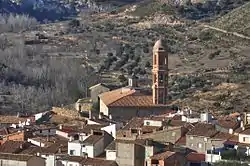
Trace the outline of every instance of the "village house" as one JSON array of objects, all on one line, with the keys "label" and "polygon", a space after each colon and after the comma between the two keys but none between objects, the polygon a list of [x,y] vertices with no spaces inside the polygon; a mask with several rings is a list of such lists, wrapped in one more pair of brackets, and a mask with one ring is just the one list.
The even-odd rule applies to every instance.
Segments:
[{"label": "village house", "polygon": [[9,131],[13,131],[11,132],[6,132],[9,134],[7,134],[3,136],[2,135],[2,140],[1,142],[3,143],[8,140],[23,141],[27,140],[28,138],[32,137],[32,131],[25,129],[6,129]]},{"label": "village house", "polygon": [[89,88],[90,92],[90,97],[93,103],[97,103],[99,100],[99,99],[98,95],[102,94],[102,93],[110,91],[118,88],[118,86],[103,84],[105,83],[100,83],[95,85],[94,85]]},{"label": "village house", "polygon": [[116,156],[117,152],[116,149],[116,145],[115,140],[113,141],[105,148],[106,156],[106,160],[111,160],[115,161],[116,160]]},{"label": "village house", "polygon": [[67,144],[68,141],[69,140],[63,137],[61,137],[57,135],[53,136],[39,136],[28,138],[28,140],[27,141],[36,146],[43,147],[48,147],[57,142],[62,142],[63,144]]},{"label": "village house", "polygon": [[216,130],[219,131],[228,133],[233,134],[236,129],[240,127],[240,123],[241,125],[243,122],[237,119],[232,119],[234,118],[225,117],[227,118],[222,118],[218,119],[215,123]]},{"label": "village house", "polygon": [[119,139],[115,141],[116,143],[116,161],[119,166],[140,166],[145,165],[150,158],[152,156],[157,153],[162,151],[163,150],[168,148],[166,145],[158,143],[154,141],[146,139],[142,140],[143,139],[131,140],[119,140]]},{"label": "village house", "polygon": [[8,166],[16,166],[20,165],[25,166],[46,166],[45,163],[45,159],[43,159],[43,158],[31,155],[16,154],[12,154],[0,153],[0,161],[1,165]]},{"label": "village house", "polygon": [[227,133],[221,132],[216,130],[215,125],[211,124],[203,123],[197,123],[194,128],[186,134],[186,147],[187,147],[198,152],[199,153],[204,153],[204,154],[208,151],[206,150],[211,150],[211,148],[214,148],[219,149],[224,147],[224,143],[232,137],[234,136],[234,135]]},{"label": "village house", "polygon": [[209,139],[210,138],[214,136],[217,132],[214,125],[205,123],[199,123],[195,125],[195,127],[186,134],[186,147],[187,147],[194,150],[198,152],[205,153],[207,149],[211,149],[211,146],[208,141]]},{"label": "village house", "polygon": [[46,147],[41,147],[34,145],[29,142],[25,141],[6,141],[5,143],[0,146],[0,153],[9,154],[13,154],[34,155],[39,156],[45,159],[46,166],[56,165],[55,164],[56,158],[59,157],[67,155],[67,142],[60,141],[56,141]]},{"label": "village house", "polygon": [[193,152],[189,153],[186,157],[186,159],[187,163],[186,166],[208,166],[208,162],[207,164],[205,157],[205,154]]},{"label": "village house", "polygon": [[179,120],[171,120],[170,118],[158,117],[148,117],[142,118],[138,117],[140,118],[134,118],[129,121],[122,129],[117,132],[117,139],[130,140],[139,139],[152,139],[155,141],[164,143],[167,142],[175,143],[177,141],[187,133],[191,124],[186,123]]},{"label": "village house", "polygon": [[57,126],[52,124],[41,124],[39,125],[28,126],[24,128],[34,131],[33,132],[33,135],[40,136],[52,136],[56,135]]},{"label": "village house", "polygon": [[105,131],[111,135],[115,138],[116,138],[116,131],[120,129],[124,126],[123,123],[124,122],[118,121],[113,119],[111,115],[108,117],[104,115],[101,112],[98,117],[91,117],[87,120],[87,124],[90,125],[94,124],[95,125],[100,125],[104,126],[100,129]]},{"label": "village house", "polygon": [[153,166],[184,166],[186,164],[185,157],[184,155],[176,152],[166,151],[164,152],[158,153],[150,157],[149,162],[148,160],[148,165]]},{"label": "village house", "polygon": [[111,135],[104,131],[100,130],[91,130],[91,134],[87,137],[85,139],[81,139],[77,138],[73,139],[68,142],[68,153],[69,155],[78,156],[82,156],[86,155],[89,157],[93,158],[98,156],[104,153],[106,147],[113,141],[113,137]]}]

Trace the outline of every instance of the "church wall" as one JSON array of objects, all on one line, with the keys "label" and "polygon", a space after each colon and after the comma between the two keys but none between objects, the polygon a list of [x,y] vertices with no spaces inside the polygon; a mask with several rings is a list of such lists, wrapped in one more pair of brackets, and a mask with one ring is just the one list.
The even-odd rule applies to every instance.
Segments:
[{"label": "church wall", "polygon": [[110,114],[111,114],[114,119],[116,118],[119,119],[119,118],[129,120],[134,117],[145,117],[153,115],[155,115],[159,114],[164,111],[165,112],[166,110],[164,108],[160,107],[109,107],[108,109]]}]

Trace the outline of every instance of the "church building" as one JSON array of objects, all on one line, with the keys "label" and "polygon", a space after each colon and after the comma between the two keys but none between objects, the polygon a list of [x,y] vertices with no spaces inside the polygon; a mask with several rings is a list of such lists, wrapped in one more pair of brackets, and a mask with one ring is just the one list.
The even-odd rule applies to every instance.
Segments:
[{"label": "church building", "polygon": [[129,84],[127,87],[123,87],[112,91],[105,92],[99,95],[100,103],[100,112],[107,116],[111,115],[115,119],[130,119],[133,117],[141,117],[160,114],[161,113],[167,111],[167,107],[168,83],[168,57],[167,48],[164,44],[162,40],[158,40],[155,44],[153,48],[153,54],[152,85],[152,90],[149,91],[143,88],[137,87],[137,78],[133,75],[129,80]]}]

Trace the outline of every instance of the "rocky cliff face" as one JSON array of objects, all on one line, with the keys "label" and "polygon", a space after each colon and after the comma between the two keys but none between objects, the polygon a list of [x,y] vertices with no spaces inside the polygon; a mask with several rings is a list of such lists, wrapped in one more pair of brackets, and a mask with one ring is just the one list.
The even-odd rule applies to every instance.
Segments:
[{"label": "rocky cliff face", "polygon": [[108,10],[112,8],[112,4],[108,3],[105,2],[105,0],[101,1],[89,0],[2,0],[0,3],[0,13],[9,13],[28,14],[34,17],[39,21],[48,20],[54,21],[55,20],[61,20],[71,16],[75,16],[78,12],[85,10],[97,11],[101,11]]}]

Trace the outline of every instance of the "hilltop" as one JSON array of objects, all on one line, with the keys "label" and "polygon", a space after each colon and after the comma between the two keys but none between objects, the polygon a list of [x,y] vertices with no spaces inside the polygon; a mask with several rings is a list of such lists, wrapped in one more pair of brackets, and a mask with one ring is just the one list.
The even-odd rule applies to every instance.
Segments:
[{"label": "hilltop", "polygon": [[250,2],[240,7],[225,15],[219,19],[214,22],[214,26],[218,27],[219,28],[227,30],[227,31],[236,32],[246,35],[250,36]]}]

